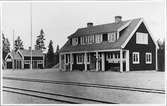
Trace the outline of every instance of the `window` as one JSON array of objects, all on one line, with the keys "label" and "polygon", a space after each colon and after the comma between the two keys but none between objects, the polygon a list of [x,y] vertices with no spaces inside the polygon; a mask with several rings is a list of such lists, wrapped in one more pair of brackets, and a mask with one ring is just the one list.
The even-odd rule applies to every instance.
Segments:
[{"label": "window", "polygon": [[42,64],[44,62],[41,60],[37,60],[38,64]]},{"label": "window", "polygon": [[139,44],[148,44],[148,34],[147,33],[143,33],[137,32],[136,35],[136,43]]},{"label": "window", "polygon": [[24,64],[30,64],[30,61],[28,60],[24,60]]},{"label": "window", "polygon": [[111,42],[115,42],[116,38],[116,34],[114,33],[108,33],[108,41]]},{"label": "window", "polygon": [[133,52],[133,56],[132,54],[133,58],[132,56],[133,62],[133,64],[139,64],[139,60],[140,62],[139,57],[139,52]]},{"label": "window", "polygon": [[81,45],[84,45],[85,43],[84,37],[85,38],[86,37],[82,36],[81,39]]},{"label": "window", "polygon": [[145,56],[145,60],[146,64],[151,64],[152,62],[152,54],[150,53],[146,53]]},{"label": "window", "polygon": [[89,64],[90,60],[90,54],[87,54],[87,61]]},{"label": "window", "polygon": [[119,59],[120,58],[120,54],[119,53],[115,53],[115,58]]},{"label": "window", "polygon": [[70,55],[66,55],[66,62],[64,63],[69,64],[70,62]]},{"label": "window", "polygon": [[95,34],[95,42],[97,43],[101,43],[102,41],[102,35],[101,34],[97,34],[96,36]]},{"label": "window", "polygon": [[112,59],[116,57],[113,56],[116,54],[112,53],[108,53],[108,59]]},{"label": "window", "polygon": [[94,43],[94,35],[91,35],[90,38],[90,42],[91,44]]},{"label": "window", "polygon": [[78,44],[78,38],[72,38],[72,45],[74,45],[74,46]]},{"label": "window", "polygon": [[83,55],[77,55],[77,64],[83,64],[84,60],[84,59]]},{"label": "window", "polygon": [[108,41],[108,36],[107,38],[108,34],[106,33],[104,34],[103,35],[103,41]]}]

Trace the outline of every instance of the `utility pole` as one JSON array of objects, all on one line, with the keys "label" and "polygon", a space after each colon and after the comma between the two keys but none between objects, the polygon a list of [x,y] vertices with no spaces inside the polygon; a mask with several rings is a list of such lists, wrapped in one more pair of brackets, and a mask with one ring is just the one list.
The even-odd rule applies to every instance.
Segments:
[{"label": "utility pole", "polygon": [[12,67],[14,71],[14,66],[15,68],[14,63],[15,65],[14,61],[14,57],[15,47],[14,38],[15,30],[13,30],[13,51],[12,49],[13,58]]},{"label": "utility pole", "polygon": [[31,59],[30,68],[32,71],[32,3],[30,3],[30,29],[31,41]]}]

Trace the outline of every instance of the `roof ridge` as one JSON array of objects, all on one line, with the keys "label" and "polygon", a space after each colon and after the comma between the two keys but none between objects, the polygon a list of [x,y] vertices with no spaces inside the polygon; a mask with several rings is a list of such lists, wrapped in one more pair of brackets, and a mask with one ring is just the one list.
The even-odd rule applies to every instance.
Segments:
[{"label": "roof ridge", "polygon": [[[107,23],[103,24],[93,25],[92,27],[100,26],[107,25],[115,23],[116,22],[110,22],[112,23]],[[122,22],[126,22],[131,21],[137,19],[142,19],[142,17],[138,18],[129,19],[121,21]],[[89,28],[87,27],[81,27],[83,28],[78,28],[78,31],[80,29]]]}]

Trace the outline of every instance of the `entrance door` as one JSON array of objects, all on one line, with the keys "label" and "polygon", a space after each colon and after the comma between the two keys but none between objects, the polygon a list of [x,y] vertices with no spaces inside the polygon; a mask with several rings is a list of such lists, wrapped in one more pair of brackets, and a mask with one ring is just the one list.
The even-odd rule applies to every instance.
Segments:
[{"label": "entrance door", "polygon": [[35,70],[37,67],[37,61],[32,61],[32,65]]},{"label": "entrance door", "polygon": [[7,69],[12,69],[12,62],[7,62]]},{"label": "entrance door", "polygon": [[90,54],[90,70],[95,70],[96,68],[96,58],[95,54]]}]

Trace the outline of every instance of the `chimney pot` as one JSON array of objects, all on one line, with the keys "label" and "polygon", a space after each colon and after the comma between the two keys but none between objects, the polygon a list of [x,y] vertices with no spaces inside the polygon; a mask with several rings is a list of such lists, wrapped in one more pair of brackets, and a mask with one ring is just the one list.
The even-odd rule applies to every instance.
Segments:
[{"label": "chimney pot", "polygon": [[115,16],[115,23],[118,23],[122,21],[122,16]]},{"label": "chimney pot", "polygon": [[88,22],[87,25],[87,27],[92,27],[93,25],[93,23],[92,22]]}]

